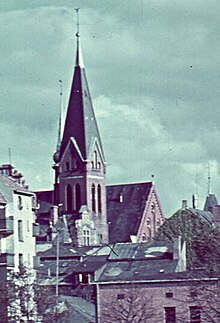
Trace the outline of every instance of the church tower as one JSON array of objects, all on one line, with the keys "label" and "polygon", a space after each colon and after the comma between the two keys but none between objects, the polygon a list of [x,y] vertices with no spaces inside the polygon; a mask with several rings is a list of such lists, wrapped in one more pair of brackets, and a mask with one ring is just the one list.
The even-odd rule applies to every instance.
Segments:
[{"label": "church tower", "polygon": [[[55,165],[53,167],[55,171],[54,198],[54,204],[59,205],[62,213],[67,215],[69,225],[72,239],[75,245],[94,245],[108,242],[108,230],[106,210],[106,188],[105,184],[106,164],[100,136],[94,112],[81,52],[80,43],[79,24],[77,21],[76,46],[76,58],[72,84],[62,138],[58,143],[56,152],[54,156]],[[62,127],[59,126],[59,138],[61,138],[60,133]],[[62,122],[60,113],[60,125]]]}]

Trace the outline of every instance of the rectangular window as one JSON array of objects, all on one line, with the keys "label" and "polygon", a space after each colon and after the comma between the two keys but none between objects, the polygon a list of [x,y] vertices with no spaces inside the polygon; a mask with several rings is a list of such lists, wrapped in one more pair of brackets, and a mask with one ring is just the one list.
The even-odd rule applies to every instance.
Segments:
[{"label": "rectangular window", "polygon": [[192,291],[191,290],[190,295],[192,298],[196,298],[198,295],[197,296],[197,291]]},{"label": "rectangular window", "polygon": [[23,225],[22,220],[18,220],[18,240],[21,242],[25,241],[23,239]]},{"label": "rectangular window", "polygon": [[176,308],[174,307],[166,307],[164,308],[165,312],[165,322],[168,323],[176,323]]},{"label": "rectangular window", "polygon": [[83,243],[85,246],[89,246],[90,244],[90,231],[88,230],[83,230]]},{"label": "rectangular window", "polygon": [[190,311],[190,323],[201,323],[201,308],[197,306],[191,306],[189,307]]},{"label": "rectangular window", "polygon": [[173,293],[171,292],[166,292],[165,296],[167,297],[165,298],[173,298]]},{"label": "rectangular window", "polygon": [[88,284],[89,282],[89,274],[82,274],[82,281],[80,281],[84,284]]},{"label": "rectangular window", "polygon": [[118,300],[124,299],[124,297],[125,299],[124,294],[118,294],[117,297]]}]

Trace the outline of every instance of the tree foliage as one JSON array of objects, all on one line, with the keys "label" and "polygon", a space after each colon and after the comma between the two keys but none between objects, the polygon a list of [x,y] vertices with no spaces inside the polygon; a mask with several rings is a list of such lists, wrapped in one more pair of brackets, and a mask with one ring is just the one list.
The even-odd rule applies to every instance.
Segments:
[{"label": "tree foliage", "polygon": [[37,311],[37,305],[35,299],[34,282],[35,284],[35,276],[34,272],[27,269],[27,268],[23,267],[19,272],[12,270],[8,272],[7,283],[6,282],[7,292],[7,300],[8,318],[8,322],[17,322],[24,321],[33,322],[37,322],[38,318]]},{"label": "tree foliage", "polygon": [[200,268],[204,268],[208,270],[212,270],[219,271],[220,267],[220,233],[218,229],[213,227],[209,224],[201,220],[198,216],[188,209],[182,209],[175,213],[175,214],[165,221],[163,225],[159,228],[154,240],[166,240],[173,241],[173,239],[181,235],[186,242],[187,262],[188,269]]}]

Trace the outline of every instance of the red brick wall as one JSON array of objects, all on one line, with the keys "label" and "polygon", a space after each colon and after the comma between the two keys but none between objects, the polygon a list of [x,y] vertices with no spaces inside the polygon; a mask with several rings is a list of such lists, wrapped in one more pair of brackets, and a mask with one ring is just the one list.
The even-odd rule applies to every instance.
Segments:
[{"label": "red brick wall", "polygon": [[149,195],[144,212],[143,213],[141,224],[138,231],[138,242],[149,241],[151,241],[154,237],[159,227],[159,226],[163,224],[164,218],[162,208],[160,204],[158,196],[154,187],[155,186],[153,186]]},{"label": "red brick wall", "polygon": [[[209,298],[211,300],[213,294],[209,294],[210,287],[214,290],[218,286],[209,284],[209,287],[203,289],[199,287],[198,288],[200,294],[196,297],[193,296],[192,292],[195,286],[195,282],[184,282],[180,283],[170,282],[171,283],[133,284],[125,284],[99,285],[98,292],[97,309],[98,323],[103,323],[118,322],[119,317],[123,307],[126,318],[120,320],[121,323],[129,322],[136,323],[140,317],[151,323],[161,323],[165,322],[165,307],[175,307],[176,311],[176,322],[181,323],[185,323],[190,322],[189,306],[204,306],[204,311],[201,322],[205,323],[209,322],[205,313],[211,314],[209,308],[205,307],[205,300]],[[129,307],[133,309],[133,314],[137,318],[130,321],[128,315]],[[172,293],[172,297],[168,297],[169,294]],[[203,294],[201,298],[201,290]],[[124,299],[122,299],[122,295],[124,295]],[[215,305],[218,309],[218,304]]]}]

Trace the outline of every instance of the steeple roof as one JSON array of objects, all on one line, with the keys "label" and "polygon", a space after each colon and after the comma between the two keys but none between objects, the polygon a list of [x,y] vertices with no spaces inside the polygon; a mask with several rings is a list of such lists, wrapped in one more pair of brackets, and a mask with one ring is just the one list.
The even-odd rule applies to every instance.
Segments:
[{"label": "steeple roof", "polygon": [[217,205],[218,205],[218,202],[216,197],[215,194],[211,194],[211,193],[206,197],[205,206],[204,204],[204,209],[205,211],[209,211],[212,212],[212,208]]},{"label": "steeple roof", "polygon": [[75,137],[74,138],[80,150],[81,154],[85,160],[89,158],[90,153],[95,140],[98,141],[99,146],[104,159],[104,154],[103,150],[93,107],[83,62],[79,39],[79,34],[77,31],[77,45],[75,66],[71,90],[63,135],[60,152],[60,158],[62,158],[63,153],[71,137]]}]

